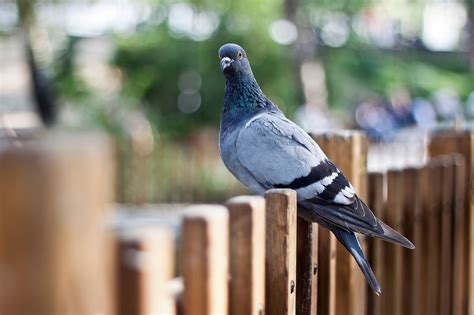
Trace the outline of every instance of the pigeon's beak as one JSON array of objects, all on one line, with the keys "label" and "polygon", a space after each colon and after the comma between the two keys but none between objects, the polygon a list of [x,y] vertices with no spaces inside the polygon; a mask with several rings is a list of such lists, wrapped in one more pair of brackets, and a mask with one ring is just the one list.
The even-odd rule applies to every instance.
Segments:
[{"label": "pigeon's beak", "polygon": [[227,70],[225,69],[230,69],[231,66],[234,60],[228,57],[223,57],[221,60],[221,70],[223,73]]}]

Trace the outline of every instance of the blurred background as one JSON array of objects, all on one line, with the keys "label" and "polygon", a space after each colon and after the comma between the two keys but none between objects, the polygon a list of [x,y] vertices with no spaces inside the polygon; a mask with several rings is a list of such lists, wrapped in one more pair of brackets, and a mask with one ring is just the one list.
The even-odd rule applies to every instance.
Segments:
[{"label": "blurred background", "polygon": [[226,42],[236,42],[246,49],[255,75],[263,90],[286,114],[310,132],[321,132],[338,128],[363,129],[369,137],[369,168],[373,170],[387,168],[383,155],[389,155],[399,165],[423,163],[425,153],[422,145],[426,132],[435,128],[472,128],[474,116],[474,0],[261,0],[219,1],[113,0],[0,0],[0,133],[8,135],[41,128],[41,122],[35,112],[35,99],[32,95],[31,70],[28,66],[29,43],[39,70],[54,93],[58,107],[57,126],[73,129],[104,130],[114,138],[117,145],[118,169],[117,200],[125,203],[220,202],[246,191],[225,169],[218,155],[218,129],[224,82],[219,69],[218,48]]}]

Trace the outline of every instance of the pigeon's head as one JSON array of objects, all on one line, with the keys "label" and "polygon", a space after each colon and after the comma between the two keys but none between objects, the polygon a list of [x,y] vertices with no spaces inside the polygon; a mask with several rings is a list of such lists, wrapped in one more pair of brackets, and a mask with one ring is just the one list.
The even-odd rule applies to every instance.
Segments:
[{"label": "pigeon's head", "polygon": [[248,74],[252,74],[251,68],[245,52],[243,48],[236,44],[229,43],[222,46],[219,50],[219,54],[221,70],[225,77],[228,78]]}]

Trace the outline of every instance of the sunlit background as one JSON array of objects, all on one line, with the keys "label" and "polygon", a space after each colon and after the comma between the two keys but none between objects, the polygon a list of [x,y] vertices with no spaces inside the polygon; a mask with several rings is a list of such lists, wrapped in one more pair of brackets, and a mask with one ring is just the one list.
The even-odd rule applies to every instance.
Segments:
[{"label": "sunlit background", "polygon": [[430,129],[472,125],[474,114],[474,1],[470,0],[297,0],[182,1],[138,0],[1,0],[0,5],[0,133],[9,133],[38,128],[41,124],[35,112],[26,60],[25,39],[29,38],[38,63],[52,83],[60,105],[58,124],[65,128],[105,130],[116,139],[119,168],[118,201],[134,203],[161,202],[218,202],[245,191],[225,169],[219,158],[217,140],[224,81],[219,70],[218,49],[223,43],[234,42],[245,47],[258,81],[266,94],[290,117],[312,133],[338,128],[364,129],[371,141],[369,164],[371,169],[385,168],[383,156],[390,154],[392,163],[407,164],[421,163],[425,154],[418,144],[424,141],[424,133]]}]

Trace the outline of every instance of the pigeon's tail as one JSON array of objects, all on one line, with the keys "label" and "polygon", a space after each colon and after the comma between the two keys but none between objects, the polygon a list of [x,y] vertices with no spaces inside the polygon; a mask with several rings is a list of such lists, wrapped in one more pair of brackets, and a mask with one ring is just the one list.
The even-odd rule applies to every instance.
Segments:
[{"label": "pigeon's tail", "polygon": [[388,241],[393,243],[410,249],[414,249],[415,248],[414,244],[398,232],[380,220],[379,221],[379,222],[383,230],[383,233],[371,235],[378,238],[379,238],[383,240]]},{"label": "pigeon's tail", "polygon": [[342,243],[355,259],[364,275],[371,288],[375,294],[380,295],[381,291],[381,288],[362,250],[358,240],[356,236],[353,232],[349,232],[345,230],[336,227],[331,229],[331,230],[339,241]]}]

